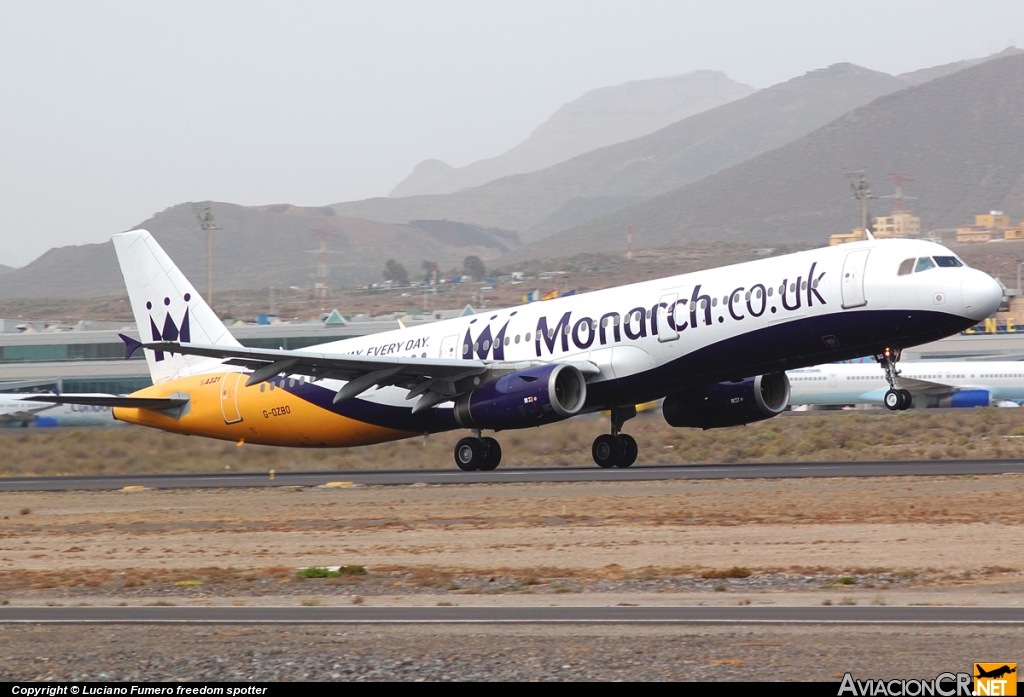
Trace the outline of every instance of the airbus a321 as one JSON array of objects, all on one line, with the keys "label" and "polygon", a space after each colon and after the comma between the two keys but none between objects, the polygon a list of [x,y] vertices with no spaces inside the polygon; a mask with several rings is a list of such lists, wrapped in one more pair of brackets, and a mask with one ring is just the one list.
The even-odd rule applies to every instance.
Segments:
[{"label": "airbus a321", "polygon": [[[891,390],[899,391],[895,365],[902,348],[933,341],[972,326],[995,311],[1002,297],[1000,285],[938,244],[914,240],[872,240],[701,271],[326,344],[295,351],[241,347],[147,231],[137,230],[112,237],[143,342],[125,336],[128,354],[144,349],[154,385],[127,396],[78,401],[113,406],[115,419],[173,432],[252,443],[302,447],[351,447],[458,429],[472,432],[455,446],[454,461],[462,470],[494,470],[502,457],[498,441],[483,432],[536,427],[598,410],[611,410],[610,431],[593,441],[592,456],[601,467],[629,467],[638,456],[636,440],[621,431],[639,403],[664,398],[664,416],[671,426],[709,428],[739,425],[775,416],[786,408],[790,390],[786,370],[869,355],[879,355]],[[50,397],[45,401],[69,401],[74,398]]]}]

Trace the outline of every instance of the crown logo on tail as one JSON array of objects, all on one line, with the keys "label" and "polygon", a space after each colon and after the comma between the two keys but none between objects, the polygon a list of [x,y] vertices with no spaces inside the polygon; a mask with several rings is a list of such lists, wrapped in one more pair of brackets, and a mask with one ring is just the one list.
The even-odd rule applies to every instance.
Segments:
[{"label": "crown logo on tail", "polygon": [[[179,341],[185,343],[190,342],[189,308],[186,306],[180,325],[176,324],[169,311],[165,316],[162,328],[158,328],[156,320],[150,314],[150,326],[151,334],[153,342],[164,341]],[[164,360],[166,352],[157,350],[155,354],[155,361],[159,362]],[[153,303],[147,301],[146,306],[147,310],[153,311]],[[170,297],[164,297],[164,306],[170,306]],[[186,304],[191,298],[190,293],[185,293],[184,298]]]}]

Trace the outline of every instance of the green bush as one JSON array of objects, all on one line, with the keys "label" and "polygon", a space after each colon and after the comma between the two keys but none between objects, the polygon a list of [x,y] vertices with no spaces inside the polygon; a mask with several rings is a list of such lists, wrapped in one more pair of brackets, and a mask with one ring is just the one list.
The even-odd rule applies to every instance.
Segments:
[{"label": "green bush", "polygon": [[339,573],[330,571],[325,567],[308,567],[298,571],[297,574],[299,577],[308,579],[315,578],[321,578],[336,577],[340,575]]}]

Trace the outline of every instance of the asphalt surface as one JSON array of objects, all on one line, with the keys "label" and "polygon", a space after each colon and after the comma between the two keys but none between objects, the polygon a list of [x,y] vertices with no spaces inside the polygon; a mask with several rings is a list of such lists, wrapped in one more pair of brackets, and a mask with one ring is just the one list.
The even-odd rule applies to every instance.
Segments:
[{"label": "asphalt surface", "polygon": [[1024,608],[915,606],[909,607],[875,606],[856,607],[836,606],[785,607],[702,606],[652,607],[374,607],[349,606],[321,607],[0,607],[0,623],[225,623],[236,624],[415,623],[810,623],[892,623],[905,624],[938,623],[1024,624]]},{"label": "asphalt surface", "polygon": [[490,472],[463,472],[455,468],[442,470],[370,470],[287,472],[277,473],[273,479],[266,473],[165,474],[0,478],[0,492],[23,491],[111,490],[134,486],[166,489],[179,488],[219,488],[285,486],[320,486],[332,482],[348,482],[361,485],[456,484],[479,483],[634,481],[681,479],[738,479],[824,477],[977,475],[986,474],[1024,473],[1024,459],[1001,460],[895,461],[871,462],[821,462],[636,466],[626,469],[602,469],[597,467],[503,468]]}]

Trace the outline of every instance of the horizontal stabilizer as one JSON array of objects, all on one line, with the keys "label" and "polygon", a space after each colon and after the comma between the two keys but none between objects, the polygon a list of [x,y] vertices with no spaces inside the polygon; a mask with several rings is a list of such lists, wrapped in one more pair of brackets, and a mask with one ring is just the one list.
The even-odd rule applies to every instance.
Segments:
[{"label": "horizontal stabilizer", "polygon": [[119,333],[117,337],[121,338],[125,345],[125,360],[130,359],[137,349],[142,346],[143,343],[131,337]]},{"label": "horizontal stabilizer", "polygon": [[186,397],[152,398],[142,397],[94,396],[54,395],[38,395],[40,396],[24,397],[21,401],[29,401],[56,404],[72,404],[90,406],[104,406],[114,408],[138,408],[159,411],[181,406],[190,400]]}]

